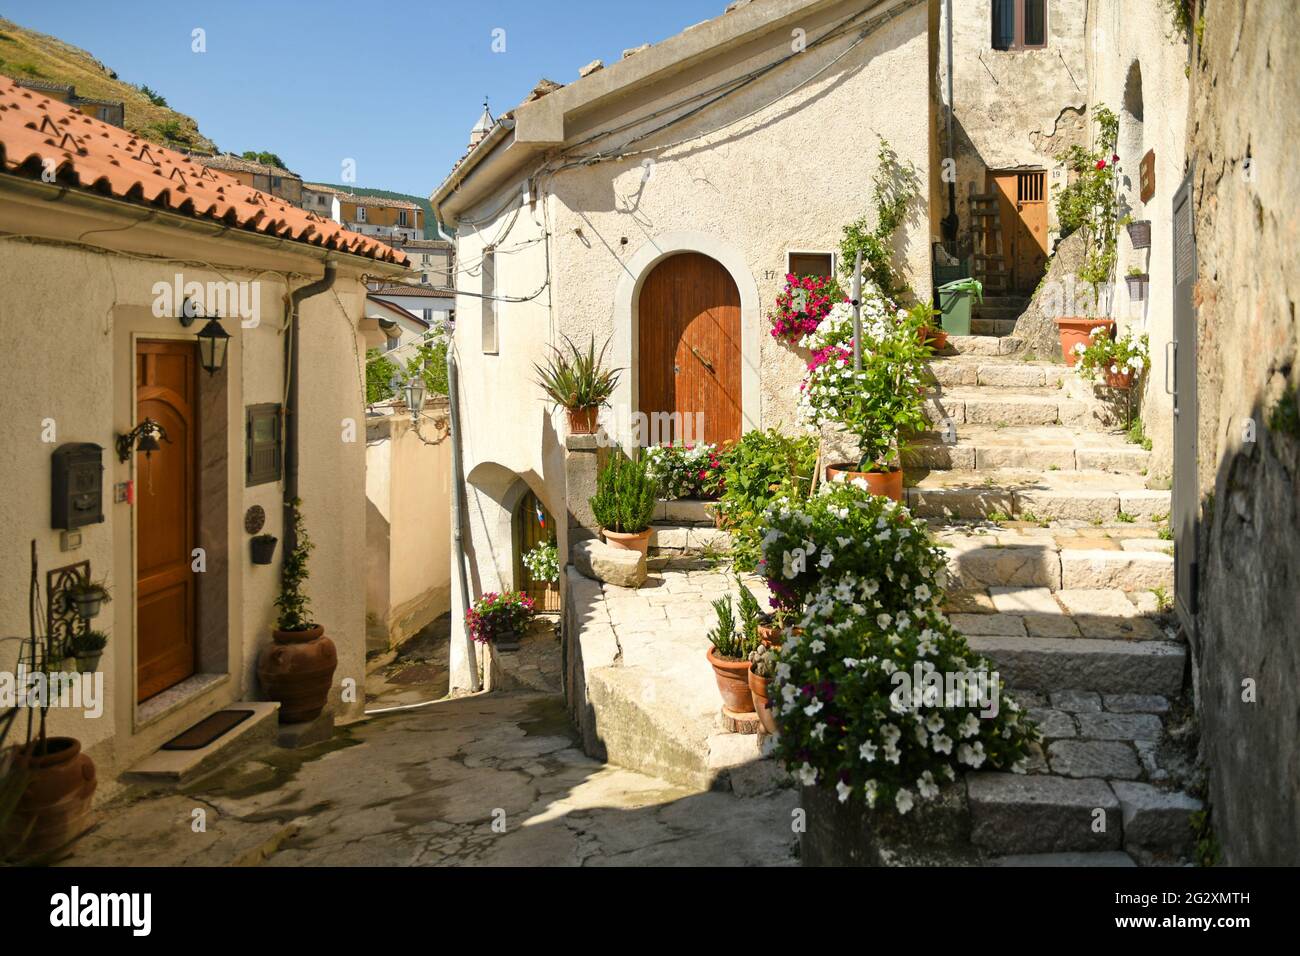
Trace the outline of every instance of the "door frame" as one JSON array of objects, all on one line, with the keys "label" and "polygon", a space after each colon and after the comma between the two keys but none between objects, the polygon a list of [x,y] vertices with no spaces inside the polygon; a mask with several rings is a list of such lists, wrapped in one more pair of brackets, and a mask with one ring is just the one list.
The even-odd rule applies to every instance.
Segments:
[{"label": "door frame", "polygon": [[[997,183],[998,176],[1016,176],[1017,196],[1019,189],[1019,177],[1025,174],[1034,174],[1042,177],[1043,241],[1040,247],[1042,254],[1042,268],[1030,283],[1020,276],[1017,259],[1012,250],[1013,232],[1000,214],[1003,247],[1002,252],[1007,281],[1007,288],[1009,293],[1024,294],[1032,291],[1045,273],[1050,255],[1051,208],[1048,170],[1042,167],[986,168],[985,194],[994,196],[1001,210],[1003,206]],[[1025,225],[1024,233],[1029,234],[1028,221],[1021,213],[1018,198],[1007,201],[1016,222]]]},{"label": "door frame", "polygon": [[758,288],[744,256],[737,248],[714,236],[694,231],[670,231],[648,240],[624,263],[615,292],[610,358],[613,367],[625,369],[610,401],[617,416],[610,433],[627,447],[636,440],[636,431],[632,426],[632,416],[638,409],[639,384],[638,365],[639,320],[638,311],[640,290],[647,276],[664,259],[677,253],[694,252],[715,259],[730,275],[740,295],[741,391],[741,434],[761,426],[760,366],[762,341],[761,337]]},{"label": "door frame", "polygon": [[[1194,209],[1194,165],[1190,165],[1171,202],[1171,248],[1170,252],[1172,299],[1171,347],[1173,355],[1166,374],[1172,373],[1172,410],[1174,438],[1171,503],[1169,519],[1174,538],[1175,577],[1174,606],[1178,619],[1191,638],[1195,638],[1198,607],[1198,563],[1200,520],[1198,457],[1197,314],[1194,293],[1198,267]],[[1179,270],[1180,239],[1185,239],[1187,260],[1182,274]],[[1179,223],[1180,213],[1185,217],[1182,232]]]},{"label": "door frame", "polygon": [[[131,510],[130,568],[131,602],[131,627],[130,656],[132,712],[138,725],[139,708],[146,703],[139,700],[139,680],[138,621],[139,593],[138,588],[139,506],[133,503]],[[197,413],[200,384],[197,379],[200,370],[197,364],[197,342],[192,334],[183,333],[134,331],[130,334],[129,342],[131,366],[130,389],[131,429],[138,424],[138,391],[136,379],[136,363],[139,343],[156,341],[193,343],[196,351],[196,386],[194,399]],[[199,604],[196,584],[194,619],[194,640],[196,657],[194,674],[159,692],[164,693],[199,675]],[[200,461],[196,460],[194,506],[196,527],[196,542],[202,499],[202,489],[199,479]],[[131,482],[138,501],[139,489],[138,456],[133,452],[127,465]],[[196,458],[201,458],[201,447],[203,438],[202,423],[196,418]]]}]

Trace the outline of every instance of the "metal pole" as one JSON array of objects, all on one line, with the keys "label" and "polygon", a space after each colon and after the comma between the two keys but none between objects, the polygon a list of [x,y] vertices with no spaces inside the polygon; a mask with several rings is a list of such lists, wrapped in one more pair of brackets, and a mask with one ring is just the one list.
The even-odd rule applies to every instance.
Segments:
[{"label": "metal pole", "polygon": [[[462,519],[462,503],[463,481],[459,436],[461,427],[458,388],[458,370],[453,349],[449,343],[446,356],[447,363],[452,471],[451,477],[453,549],[452,562],[453,574],[456,579],[462,603],[462,612],[469,610],[470,605],[464,553]],[[465,635],[471,692],[479,692],[481,688],[476,651],[473,640],[466,627]]]},{"label": "metal pole", "polygon": [[851,287],[851,300],[853,308],[853,357],[855,374],[861,371],[861,349],[860,345],[861,329],[861,276],[862,254],[860,248],[855,255],[854,269]]}]

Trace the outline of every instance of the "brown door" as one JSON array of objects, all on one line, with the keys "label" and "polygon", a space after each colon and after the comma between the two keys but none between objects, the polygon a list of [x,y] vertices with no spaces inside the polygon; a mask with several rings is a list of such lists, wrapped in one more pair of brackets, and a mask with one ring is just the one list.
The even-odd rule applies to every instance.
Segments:
[{"label": "brown door", "polygon": [[170,442],[160,442],[161,448],[146,459],[142,452],[135,455],[137,560],[137,700],[144,701],[195,673],[195,612],[197,587],[192,566],[196,537],[197,357],[194,343],[156,341],[136,343],[136,422],[148,417],[162,425]]},{"label": "brown door", "polygon": [[1015,291],[1030,292],[1036,287],[1044,272],[1047,256],[1047,209],[1044,171],[990,171],[991,191],[997,196],[1004,240],[1005,265],[1010,275],[1010,286]]},{"label": "brown door", "polygon": [[527,567],[523,562],[523,556],[543,542],[555,543],[555,521],[533,491],[529,490],[524,495],[515,511],[515,578],[518,588],[534,600],[536,609],[540,611],[557,611],[561,608],[557,583],[533,579]]},{"label": "brown door", "polygon": [[[653,418],[656,413],[677,413],[677,423],[689,421],[694,441],[702,436],[694,432],[697,413],[703,413],[703,440],[719,444],[740,438],[741,431],[740,295],[734,281],[718,262],[700,253],[680,253],[661,261],[646,278],[641,289],[638,308],[638,333],[639,411]],[[661,433],[657,439],[666,442],[670,436]]]}]

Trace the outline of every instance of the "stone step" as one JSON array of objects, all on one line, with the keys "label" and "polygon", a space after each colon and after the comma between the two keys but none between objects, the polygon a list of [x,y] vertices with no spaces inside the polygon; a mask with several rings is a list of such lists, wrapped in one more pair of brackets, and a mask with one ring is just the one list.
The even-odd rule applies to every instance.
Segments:
[{"label": "stone step", "polygon": [[1016,323],[1016,316],[987,315],[971,319],[971,331],[973,335],[1001,337],[1011,335]]},{"label": "stone step", "polygon": [[1091,470],[1036,471],[1025,469],[996,469],[985,472],[962,469],[932,471],[917,479],[914,471],[907,476],[906,504],[919,517],[968,519],[991,518],[1019,518],[1025,520],[1073,520],[1104,524],[1146,522],[1169,516],[1170,491],[1145,489],[1139,476]]},{"label": "stone step", "polygon": [[989,659],[1008,685],[1048,692],[1082,687],[1101,694],[1159,694],[1173,697],[1180,690],[1186,658],[1184,645],[1169,641],[1139,641],[1080,638],[1017,637],[993,635],[966,635],[971,648]]},{"label": "stone step", "polygon": [[[957,559],[956,585],[960,590],[950,593],[944,608],[954,626],[965,635],[1140,640],[1169,640],[1154,593],[1108,588],[1053,589],[1048,583],[987,585],[976,585],[971,564],[963,568]],[[994,555],[979,568],[989,577],[1049,581],[1056,575],[1048,560],[1036,560],[1033,554]]]},{"label": "stone step", "polygon": [[971,335],[967,336],[949,335],[947,342],[947,351],[963,355],[1000,356],[1013,354],[1020,349],[1021,340],[1007,336],[983,335]]},{"label": "stone step", "polygon": [[662,557],[691,556],[722,554],[730,551],[731,537],[728,532],[715,528],[711,520],[704,525],[652,524],[649,542],[649,555]]},{"label": "stone step", "polygon": [[[235,701],[220,710],[248,710],[253,714],[202,748],[187,750],[158,750],[134,764],[122,776],[123,782],[145,784],[152,787],[165,789],[182,787],[256,749],[275,745],[279,739],[280,727],[278,717],[280,703],[263,701]],[[186,728],[178,727],[177,734]]]},{"label": "stone step", "polygon": [[990,388],[1004,388],[1021,389],[1043,387],[1059,387],[1070,370],[1062,364],[1043,362],[1027,362],[1012,358],[997,359],[993,356],[939,356],[929,362],[929,371],[938,385],[945,386],[982,386]]},{"label": "stone step", "polygon": [[[986,471],[1016,469],[1038,472],[1091,471],[1140,474],[1149,466],[1150,452],[1125,440],[1122,435],[1057,424],[954,423],[953,430],[923,433],[905,443],[902,462],[908,470],[945,470]],[[963,417],[973,413],[980,417],[999,413],[1027,417],[1076,413],[1075,404],[1065,401],[1056,403],[1028,400],[999,403],[975,399],[972,404],[959,400]]]},{"label": "stone step", "polygon": [[1057,388],[1042,388],[1035,390],[1018,390],[986,389],[975,386],[957,386],[932,390],[927,397],[926,413],[932,423],[938,425],[950,420],[953,424],[1028,425],[1070,424],[1089,428],[1093,420],[1086,403],[1065,397]]},{"label": "stone step", "polygon": [[714,526],[713,510],[717,503],[713,501],[694,499],[662,499],[657,502],[652,523],[679,526]]},{"label": "stone step", "polygon": [[[1174,559],[1169,553],[1151,551],[1062,548],[1050,537],[1037,542],[1008,545],[975,543],[954,544],[944,548],[957,586],[966,589],[993,587],[1039,587],[1062,592],[1108,590],[1127,592],[1173,591]],[[1091,613],[1090,609],[1080,606],[1079,613]]]}]

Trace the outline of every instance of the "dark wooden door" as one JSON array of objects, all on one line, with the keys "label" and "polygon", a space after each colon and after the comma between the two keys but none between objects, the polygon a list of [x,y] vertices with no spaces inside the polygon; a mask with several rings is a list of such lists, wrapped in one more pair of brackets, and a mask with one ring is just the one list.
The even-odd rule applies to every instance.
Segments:
[{"label": "dark wooden door", "polygon": [[196,346],[190,342],[148,341],[136,343],[136,422],[148,417],[161,424],[170,440],[146,459],[142,452],[135,455],[136,517],[137,700],[143,701],[194,674],[196,661],[195,628],[197,586],[192,566],[196,538],[197,364]]},{"label": "dark wooden door", "polygon": [[[740,296],[734,281],[720,263],[700,253],[679,253],[664,260],[656,266],[643,282],[638,305],[638,335],[639,411],[653,418],[656,413],[676,413],[678,424],[689,420],[693,429],[697,413],[703,413],[703,436],[691,433],[690,438],[721,444],[741,437],[741,385]],[[661,434],[657,440],[668,441],[670,436]]]},{"label": "dark wooden door", "polygon": [[545,541],[554,544],[556,537],[554,519],[533,491],[529,490],[524,495],[514,513],[516,548],[514,558],[516,587],[534,600],[536,609],[540,611],[560,611],[558,583],[533,579],[527,567],[523,562],[523,556]]},{"label": "dark wooden door", "polygon": [[1044,272],[1047,258],[1047,198],[1044,171],[990,171],[990,191],[997,197],[1004,241],[1005,266],[1009,274],[1009,285],[1014,291],[1029,292],[1036,287]]}]

